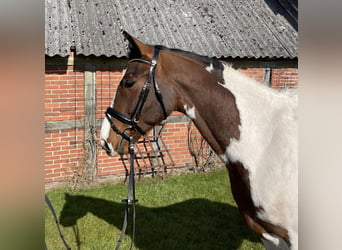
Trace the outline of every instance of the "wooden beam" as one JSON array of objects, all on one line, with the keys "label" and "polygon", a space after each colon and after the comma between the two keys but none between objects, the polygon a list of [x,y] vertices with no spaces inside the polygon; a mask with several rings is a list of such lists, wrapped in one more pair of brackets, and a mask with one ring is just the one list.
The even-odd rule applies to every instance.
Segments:
[{"label": "wooden beam", "polygon": [[84,98],[85,103],[84,108],[84,112],[85,116],[84,123],[85,128],[84,133],[85,163],[87,171],[87,176],[91,182],[93,181],[96,175],[96,170],[97,162],[96,151],[97,153],[96,147],[97,143],[96,142],[96,81],[95,75],[96,73],[95,66],[91,64],[86,64],[84,74]]}]

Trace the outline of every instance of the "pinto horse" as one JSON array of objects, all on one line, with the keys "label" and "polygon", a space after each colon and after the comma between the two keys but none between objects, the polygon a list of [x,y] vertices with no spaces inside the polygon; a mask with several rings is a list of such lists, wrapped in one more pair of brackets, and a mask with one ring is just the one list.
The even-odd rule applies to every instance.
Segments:
[{"label": "pinto horse", "polygon": [[150,46],[124,32],[125,36],[129,43],[129,60],[127,68],[117,89],[112,105],[108,108],[102,125],[100,143],[110,157],[128,152],[129,138],[135,141],[163,120],[173,111],[183,112],[192,120],[200,132],[227,167],[231,183],[231,189],[241,216],[247,227],[259,236],[267,249],[298,249],[298,175],[297,156],[298,152],[297,141],[297,94],[278,92],[261,84],[237,71],[225,63],[218,60],[175,49],[171,49],[161,46]]}]

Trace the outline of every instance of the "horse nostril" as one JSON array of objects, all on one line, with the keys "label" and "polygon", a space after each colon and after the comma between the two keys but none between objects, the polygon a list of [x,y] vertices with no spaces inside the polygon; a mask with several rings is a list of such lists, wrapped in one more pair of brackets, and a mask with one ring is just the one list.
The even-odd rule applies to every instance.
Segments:
[{"label": "horse nostril", "polygon": [[108,141],[106,141],[102,139],[103,144],[102,142],[101,145],[102,147],[106,152],[108,154],[112,153],[111,152],[111,150],[107,142]]}]

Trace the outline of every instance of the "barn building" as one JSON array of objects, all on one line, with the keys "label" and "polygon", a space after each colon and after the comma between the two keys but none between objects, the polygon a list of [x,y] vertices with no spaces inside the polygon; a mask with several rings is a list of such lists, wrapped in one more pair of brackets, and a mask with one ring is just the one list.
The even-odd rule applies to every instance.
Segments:
[{"label": "barn building", "polygon": [[[114,0],[110,1],[104,0],[85,1],[77,0],[45,0],[45,179],[46,186],[67,181],[76,181],[77,177],[91,172],[93,178],[111,178],[125,173],[122,163],[117,157],[109,158],[98,144],[99,132],[105,109],[111,102],[127,61],[127,44],[121,32],[125,30],[147,44],[158,44],[216,58],[231,63],[233,67],[268,86],[280,90],[298,88],[298,18],[297,1],[287,0],[211,0],[189,1],[182,0],[148,1],[138,0],[126,1]],[[162,133],[162,137],[172,156],[176,168],[195,165],[194,158],[189,154],[188,139],[188,118],[175,112],[167,121]]]}]

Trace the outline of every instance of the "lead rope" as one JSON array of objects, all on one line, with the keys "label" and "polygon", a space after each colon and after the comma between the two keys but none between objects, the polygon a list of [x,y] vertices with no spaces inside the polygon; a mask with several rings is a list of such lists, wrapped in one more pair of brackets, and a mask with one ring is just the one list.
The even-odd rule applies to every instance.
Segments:
[{"label": "lead rope", "polygon": [[132,240],[130,245],[130,249],[132,249],[134,243],[135,237],[135,220],[136,216],[135,209],[135,203],[139,201],[135,199],[135,189],[134,168],[134,156],[135,158],[134,149],[134,143],[133,138],[131,135],[129,138],[129,143],[130,165],[130,173],[128,187],[127,199],[123,199],[122,202],[126,203],[125,210],[124,220],[123,224],[119,239],[115,248],[115,250],[119,249],[121,244],[124,237],[128,222],[128,216],[130,207],[131,205],[133,209],[132,214]]},{"label": "lead rope", "polygon": [[[66,240],[65,240],[60,228],[56,213],[50,200],[46,194],[45,195],[45,201],[49,208],[54,218],[54,220],[56,224],[59,234],[59,235],[63,242],[65,247],[67,250],[71,250],[70,246],[67,244]],[[45,241],[45,250],[47,250],[48,249]]]}]

